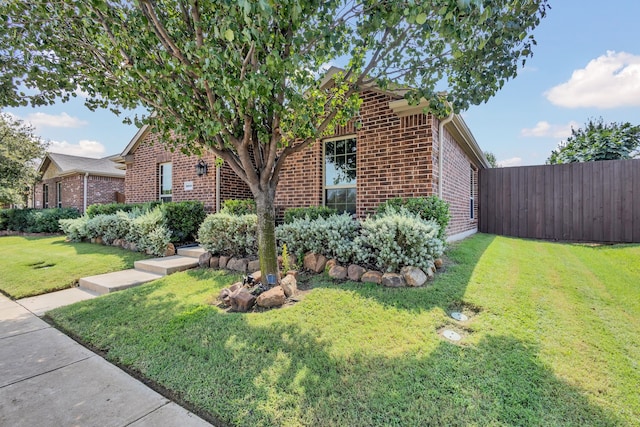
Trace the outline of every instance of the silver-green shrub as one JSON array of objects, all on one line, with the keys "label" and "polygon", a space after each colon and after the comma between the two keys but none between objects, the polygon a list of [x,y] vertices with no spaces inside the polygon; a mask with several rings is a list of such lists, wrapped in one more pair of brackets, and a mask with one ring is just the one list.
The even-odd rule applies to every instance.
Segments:
[{"label": "silver-green shrub", "polygon": [[379,216],[368,218],[362,222],[361,234],[355,240],[357,259],[360,263],[373,266],[381,271],[398,272],[403,266],[411,266],[418,267],[424,270],[433,267],[434,259],[442,255],[444,248],[444,242],[438,238],[440,227],[435,221],[426,221],[404,209],[396,210],[390,207],[385,213]]},{"label": "silver-green shrub", "polygon": [[[162,255],[171,239],[171,232],[166,228],[164,216],[160,206],[131,219],[128,233],[126,239],[131,242],[135,242],[139,251],[149,253],[155,255]],[[132,215],[137,215],[137,213],[132,213]]]},{"label": "silver-green shrub", "polygon": [[233,255],[240,256],[257,255],[258,251],[257,238],[257,216],[253,214],[240,215],[240,216],[223,213],[215,213],[207,216],[198,231],[198,241],[200,245],[213,254],[220,255]]},{"label": "silver-green shrub", "polygon": [[63,232],[70,241],[78,242],[88,237],[87,232],[87,223],[89,219],[86,215],[78,218],[72,219],[63,219],[59,220],[60,227]]},{"label": "silver-green shrub", "polygon": [[307,216],[303,219],[295,219],[291,222],[278,226],[276,230],[276,236],[281,245],[286,244],[289,251],[297,257],[309,251],[322,254],[329,258],[335,259],[341,263],[348,263],[353,261],[356,251],[354,242],[360,228],[360,222],[352,219],[351,215],[347,214],[335,215],[324,218],[311,219]]}]

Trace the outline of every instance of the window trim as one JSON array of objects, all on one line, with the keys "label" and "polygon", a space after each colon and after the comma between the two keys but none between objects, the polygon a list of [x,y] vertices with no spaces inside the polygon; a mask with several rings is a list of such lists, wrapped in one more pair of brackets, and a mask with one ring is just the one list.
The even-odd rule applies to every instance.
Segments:
[{"label": "window trim", "polygon": [[49,207],[49,185],[47,184],[43,184],[43,209],[48,209]]},{"label": "window trim", "polygon": [[475,211],[476,205],[475,206],[476,192],[475,190],[476,186],[477,180],[476,176],[477,170],[475,169],[473,164],[470,164],[470,203],[470,215],[469,219],[472,221],[476,219]]},{"label": "window trim", "polygon": [[[157,170],[158,176],[158,199],[162,202],[171,202],[173,194],[173,167],[172,162],[163,162],[158,164]],[[169,194],[163,194],[163,189],[162,185],[163,177],[163,167],[170,164],[171,170],[171,179],[169,183],[170,187],[169,188]]]},{"label": "window trim", "polygon": [[58,208],[62,208],[62,196],[61,194],[62,190],[61,181],[58,181],[56,184],[56,204]]},{"label": "window trim", "polygon": [[356,148],[358,141],[357,134],[349,134],[327,138],[321,140],[322,144],[322,194],[323,206],[327,207],[327,190],[350,189],[354,189],[356,192],[356,199],[355,208],[357,211],[357,164],[358,166],[357,157],[357,147],[356,150],[356,176],[354,184],[349,184],[327,185],[326,182],[326,142],[332,142],[353,139],[356,141]]}]

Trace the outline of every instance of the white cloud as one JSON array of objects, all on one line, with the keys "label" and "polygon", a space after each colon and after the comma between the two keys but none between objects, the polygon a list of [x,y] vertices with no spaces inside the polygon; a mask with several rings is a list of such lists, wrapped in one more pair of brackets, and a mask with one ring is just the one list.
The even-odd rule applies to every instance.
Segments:
[{"label": "white cloud", "polygon": [[44,127],[67,128],[79,128],[88,124],[87,122],[63,112],[57,115],[53,115],[40,112],[29,114],[24,120],[29,122],[34,126],[40,128]]},{"label": "white cloud", "polygon": [[566,124],[551,124],[546,121],[540,121],[532,128],[525,128],[521,130],[521,136],[526,137],[551,137],[557,139],[561,139],[569,137],[571,134],[571,128],[579,128],[579,123],[575,121],[571,121]]},{"label": "white cloud", "polygon": [[509,167],[518,166],[522,165],[522,158],[518,157],[514,157],[507,159],[501,160],[497,162],[500,167]]},{"label": "white cloud", "polygon": [[56,153],[72,155],[84,157],[97,158],[101,158],[105,156],[106,150],[104,145],[97,141],[85,140],[81,140],[76,144],[72,144],[66,141],[50,141],[48,151]]},{"label": "white cloud", "polygon": [[588,107],[607,108],[634,106],[640,106],[640,55],[635,55],[623,52],[608,51],[607,54],[590,61],[584,69],[575,70],[568,81],[552,88],[545,93],[546,98],[555,105],[570,108]]}]

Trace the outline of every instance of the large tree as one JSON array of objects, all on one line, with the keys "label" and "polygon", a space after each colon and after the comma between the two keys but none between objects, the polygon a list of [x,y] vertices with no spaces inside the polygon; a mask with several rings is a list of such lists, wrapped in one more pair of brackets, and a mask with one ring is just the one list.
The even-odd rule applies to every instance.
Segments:
[{"label": "large tree", "polygon": [[591,161],[625,159],[629,159],[638,156],[640,144],[640,125],[633,125],[629,122],[623,123],[604,123],[602,116],[598,119],[590,119],[583,128],[571,129],[571,135],[567,140],[560,143],[547,160],[546,164],[560,164]]},{"label": "large tree", "polygon": [[[287,158],[351,119],[359,108],[358,90],[373,84],[387,91],[399,90],[411,102],[428,99],[432,110],[444,114],[450,107],[457,111],[488,100],[509,79],[516,75],[520,63],[530,56],[535,41],[531,32],[546,14],[548,0],[434,0],[430,1],[350,0],[309,1],[295,0],[94,0],[90,1],[0,0],[0,69],[0,104],[46,104],[73,96],[78,88],[89,94],[88,107],[130,108],[141,105],[155,114],[143,119],[167,135],[167,141],[192,154],[210,149],[233,169],[252,191],[257,205],[260,265],[264,274],[277,272],[274,199],[280,173]],[[328,85],[320,86],[320,71],[324,66],[337,61],[346,66],[344,72],[335,74]]]},{"label": "large tree", "polygon": [[41,139],[34,134],[32,127],[6,114],[0,114],[0,204],[19,205],[25,205],[28,197],[30,187],[34,184],[37,177],[36,163],[44,156],[46,145]]}]

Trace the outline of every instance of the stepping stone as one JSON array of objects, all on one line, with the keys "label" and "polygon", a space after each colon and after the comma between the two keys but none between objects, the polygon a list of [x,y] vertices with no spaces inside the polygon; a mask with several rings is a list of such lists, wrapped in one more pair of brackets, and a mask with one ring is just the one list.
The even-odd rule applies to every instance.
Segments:
[{"label": "stepping stone", "polygon": [[208,251],[205,250],[205,249],[199,246],[193,246],[195,247],[178,248],[177,253],[178,255],[188,257],[199,259],[200,255]]},{"label": "stepping stone", "polygon": [[37,296],[24,298],[16,301],[21,305],[37,316],[41,317],[48,311],[59,307],[69,305],[81,301],[94,298],[99,295],[97,292],[87,289],[75,287]]},{"label": "stepping stone", "polygon": [[134,264],[134,269],[150,273],[162,275],[168,275],[177,272],[187,270],[193,268],[198,267],[199,263],[198,258],[187,257],[178,255],[173,256],[137,261]]},{"label": "stepping stone", "polygon": [[132,269],[122,271],[87,277],[79,279],[79,284],[80,288],[88,289],[100,295],[125,289],[143,284],[163,277],[164,275],[146,271],[140,271]]}]

